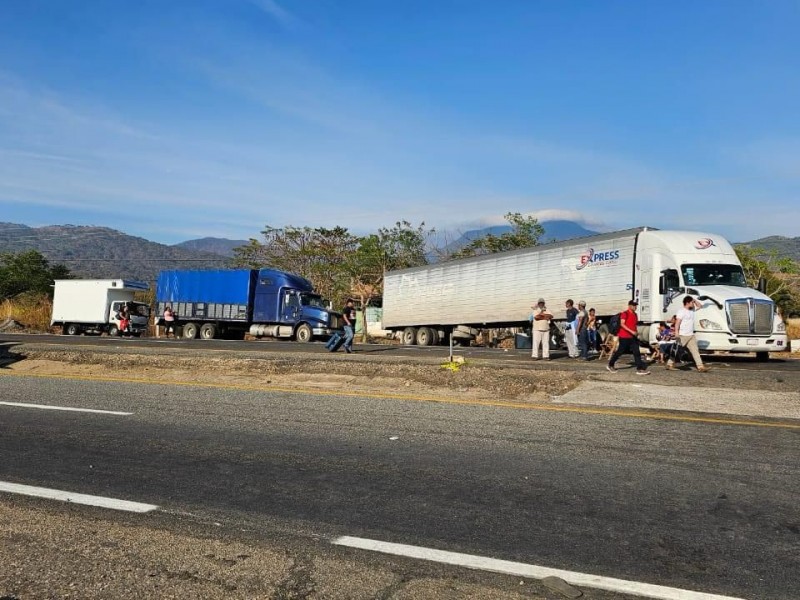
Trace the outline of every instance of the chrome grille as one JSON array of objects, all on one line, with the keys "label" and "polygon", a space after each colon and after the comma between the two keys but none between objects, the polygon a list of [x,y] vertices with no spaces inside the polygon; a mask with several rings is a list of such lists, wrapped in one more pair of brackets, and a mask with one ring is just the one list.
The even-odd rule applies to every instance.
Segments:
[{"label": "chrome grille", "polygon": [[734,301],[728,303],[728,308],[729,324],[732,332],[740,334],[750,334],[750,324],[749,307],[747,301],[741,301],[733,302]]},{"label": "chrome grille", "polygon": [[733,333],[747,335],[769,335],[772,331],[774,308],[773,302],[749,299],[727,301],[728,320],[730,328]]},{"label": "chrome grille", "polygon": [[763,335],[767,335],[772,332],[773,320],[773,316],[774,312],[772,303],[762,302],[756,302],[754,305],[754,333]]}]

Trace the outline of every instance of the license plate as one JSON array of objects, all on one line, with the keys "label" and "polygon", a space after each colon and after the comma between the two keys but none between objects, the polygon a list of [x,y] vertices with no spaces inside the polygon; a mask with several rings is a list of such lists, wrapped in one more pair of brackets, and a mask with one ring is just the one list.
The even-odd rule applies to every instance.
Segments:
[{"label": "license plate", "polygon": [[759,344],[760,340],[756,339],[748,339],[747,341],[747,345],[754,346],[760,345]]}]

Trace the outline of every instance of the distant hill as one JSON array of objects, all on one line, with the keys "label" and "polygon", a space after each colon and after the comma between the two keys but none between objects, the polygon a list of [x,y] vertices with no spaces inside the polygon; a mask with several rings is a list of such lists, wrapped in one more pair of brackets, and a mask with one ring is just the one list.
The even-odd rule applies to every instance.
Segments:
[{"label": "distant hill", "polygon": [[[545,232],[540,239],[541,244],[594,235],[598,232],[587,229],[575,222],[566,220],[553,220],[540,222]],[[511,231],[512,227],[508,225],[499,225],[468,231],[446,246],[445,253],[454,252],[465,246],[471,241],[490,234],[498,236]]]},{"label": "distant hill", "polygon": [[174,245],[173,247],[182,248],[190,251],[199,252],[207,252],[230,258],[234,256],[234,248],[248,244],[249,240],[233,240],[224,238],[206,237],[205,238],[195,239],[182,242]]},{"label": "distant hill", "polygon": [[747,246],[753,248],[759,248],[770,251],[775,251],[779,256],[791,258],[795,261],[800,261],[800,237],[791,238],[782,236],[770,236],[747,242],[735,245],[740,246]]},{"label": "distant hill", "polygon": [[86,278],[125,278],[154,282],[160,270],[226,268],[227,259],[215,254],[160,244],[104,227],[57,225],[34,228],[18,224],[0,223],[0,253],[7,252],[15,253],[32,249],[40,252],[53,264],[60,263],[68,267],[74,275]]}]

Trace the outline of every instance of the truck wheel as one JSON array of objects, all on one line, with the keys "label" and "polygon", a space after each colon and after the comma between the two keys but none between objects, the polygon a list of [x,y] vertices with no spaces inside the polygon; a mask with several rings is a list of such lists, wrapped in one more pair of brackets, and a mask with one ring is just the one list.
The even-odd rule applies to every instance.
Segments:
[{"label": "truck wheel", "polygon": [[769,361],[769,352],[757,352],[756,355],[756,360],[759,362],[765,362]]},{"label": "truck wheel", "polygon": [[311,341],[313,337],[313,332],[311,328],[308,324],[302,323],[297,328],[295,334],[295,340],[302,343],[306,343]]},{"label": "truck wheel", "polygon": [[190,322],[183,325],[182,335],[184,339],[195,339],[198,335],[198,331],[199,329],[197,323]]},{"label": "truck wheel", "polygon": [[64,331],[66,335],[67,335],[73,336],[81,334],[81,330],[79,326],[75,324],[68,324],[67,326],[66,324]]},{"label": "truck wheel", "polygon": [[402,344],[408,346],[416,344],[417,340],[417,330],[413,327],[408,327],[403,330],[402,337]]},{"label": "truck wheel", "polygon": [[430,346],[435,345],[436,341],[435,342],[436,334],[432,329],[428,327],[421,327],[417,330],[416,337],[416,341],[418,345],[423,346]]},{"label": "truck wheel", "polygon": [[202,325],[200,329],[199,334],[200,338],[206,340],[214,339],[217,335],[217,328],[215,324],[207,323]]},{"label": "truck wheel", "polygon": [[115,325],[111,325],[109,328],[108,332],[109,336],[113,336],[114,337],[119,336],[120,332],[119,328]]}]

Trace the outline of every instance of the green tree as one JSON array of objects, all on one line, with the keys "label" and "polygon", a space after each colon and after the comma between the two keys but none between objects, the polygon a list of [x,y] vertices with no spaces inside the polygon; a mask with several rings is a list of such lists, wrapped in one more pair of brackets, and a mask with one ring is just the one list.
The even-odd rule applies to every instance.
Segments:
[{"label": "green tree", "polygon": [[788,316],[800,313],[800,265],[790,258],[780,256],[776,250],[768,250],[746,246],[737,246],[736,252],[743,267],[748,283],[751,287],[758,287],[759,280],[764,279],[766,283],[766,292],[776,303],[781,309],[783,314]]},{"label": "green tree", "polygon": [[343,227],[325,228],[318,228],[286,226],[281,228],[267,226],[263,232],[264,242],[252,239],[249,244],[235,249],[234,265],[238,267],[255,268],[263,268],[268,267],[301,275],[312,282],[316,291],[337,303],[342,302],[349,292],[350,282],[348,266],[352,255],[358,247],[359,239]]},{"label": "green tree", "polygon": [[540,237],[544,234],[544,229],[535,217],[524,216],[520,213],[507,213],[504,217],[513,230],[500,235],[488,234],[471,241],[465,246],[452,254],[449,258],[461,258],[495,253],[538,245]]},{"label": "green tree", "polygon": [[[399,221],[392,227],[379,229],[377,233],[360,238],[356,251],[352,254],[347,266],[350,276],[350,286],[351,294],[359,299],[361,307],[365,309],[373,299],[382,295],[384,276],[387,271],[414,267],[427,264],[427,240],[434,233],[434,229],[426,230],[424,222],[415,227],[407,221]],[[367,338],[366,318],[364,319],[363,330],[363,339]]]},{"label": "green tree", "polygon": [[35,250],[31,250],[20,253],[5,253],[0,255],[0,300],[10,298],[25,293],[43,294],[52,297],[54,280],[70,278],[70,272],[65,266],[59,264],[51,266],[42,254]]}]

